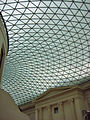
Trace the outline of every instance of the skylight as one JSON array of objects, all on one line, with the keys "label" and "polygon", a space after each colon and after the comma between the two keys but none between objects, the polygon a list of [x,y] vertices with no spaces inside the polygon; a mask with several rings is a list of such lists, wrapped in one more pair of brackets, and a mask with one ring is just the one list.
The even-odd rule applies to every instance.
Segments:
[{"label": "skylight", "polygon": [[4,90],[9,92],[15,101],[17,105],[20,105],[31,101],[38,96],[48,89],[60,86],[69,86],[85,82],[90,79],[90,0],[55,0],[51,1],[47,0],[31,0],[33,1],[27,0],[0,0],[0,10],[5,20],[7,26],[9,37],[9,51],[6,59],[5,66],[2,83],[2,87]]}]

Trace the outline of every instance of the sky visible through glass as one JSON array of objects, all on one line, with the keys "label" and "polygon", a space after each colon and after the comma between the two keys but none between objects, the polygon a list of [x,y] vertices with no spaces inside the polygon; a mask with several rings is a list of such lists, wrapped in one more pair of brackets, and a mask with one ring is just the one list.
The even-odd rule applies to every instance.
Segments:
[{"label": "sky visible through glass", "polygon": [[0,10],[5,20],[7,26],[9,37],[9,51],[5,62],[5,66],[2,83],[2,88],[6,91],[8,91],[15,101],[17,105],[23,104],[33,100],[35,98],[47,90],[47,89],[62,86],[69,86],[82,83],[90,79],[90,0],[62,0],[64,1],[55,0],[51,1],[47,0],[38,1],[40,0],[29,1],[27,0],[0,0]]}]

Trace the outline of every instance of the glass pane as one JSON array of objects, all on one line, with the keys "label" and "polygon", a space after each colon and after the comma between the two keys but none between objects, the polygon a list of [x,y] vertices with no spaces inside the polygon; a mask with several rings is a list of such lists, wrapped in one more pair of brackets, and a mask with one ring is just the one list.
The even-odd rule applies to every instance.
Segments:
[{"label": "glass pane", "polygon": [[10,42],[8,55],[5,62],[5,66],[2,83],[2,88],[10,93],[17,105],[20,105],[31,101],[45,91],[50,88],[54,88],[60,86],[70,86],[75,84],[79,84],[86,81],[90,79],[90,25],[89,27],[90,19],[90,4],[89,0],[81,1],[82,0],[72,2],[72,0],[68,0],[62,1],[57,0],[49,1],[50,0],[36,1],[36,0],[29,2],[26,0],[18,0],[20,1],[14,0],[6,1],[0,0],[0,11],[1,11],[6,23],[9,35],[9,40]]}]

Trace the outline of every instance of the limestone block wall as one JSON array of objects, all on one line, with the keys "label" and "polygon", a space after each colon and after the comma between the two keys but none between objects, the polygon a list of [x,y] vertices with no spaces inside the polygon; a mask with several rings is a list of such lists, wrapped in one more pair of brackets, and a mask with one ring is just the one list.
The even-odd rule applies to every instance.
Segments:
[{"label": "limestone block wall", "polygon": [[22,113],[18,108],[18,107],[8,93],[2,90],[0,90],[0,120],[29,120],[28,116]]},{"label": "limestone block wall", "polygon": [[24,105],[19,106],[19,107],[21,111],[22,112],[28,115],[30,120],[35,120],[35,103],[34,105],[31,101],[30,103],[28,103]]},{"label": "limestone block wall", "polygon": [[[69,87],[64,87],[54,88],[47,91],[31,103],[30,103],[25,107],[29,109],[27,110],[23,109],[23,106],[22,108],[23,112],[29,115],[32,120],[61,120],[59,119],[64,120],[83,120],[83,116],[82,111],[85,110],[89,111],[90,109],[90,82],[88,81],[89,82],[80,85]],[[33,107],[31,107],[32,105],[33,103]],[[33,113],[32,111],[34,111],[34,115]],[[24,105],[23,105],[24,107],[26,106]],[[33,115],[33,119],[32,117]]]},{"label": "limestone block wall", "polygon": [[44,98],[40,100],[38,100],[35,107],[36,111],[36,119],[34,120],[60,120],[60,117],[63,120],[82,120],[82,110],[86,108],[83,107],[85,107],[83,103],[84,103],[84,98],[80,90],[78,89],[73,89],[73,91],[71,90],[65,91],[65,93],[61,94],[63,93],[61,93],[50,98],[48,96],[48,99],[45,98],[45,101]]},{"label": "limestone block wall", "polygon": [[7,54],[8,48],[8,42],[7,38],[8,40],[6,31],[2,18],[0,14],[0,48],[2,48],[2,44],[3,44],[5,49],[5,53]]},{"label": "limestone block wall", "polygon": [[90,81],[87,82],[83,84],[81,84],[81,88],[83,89],[84,97],[85,110],[90,111]]},{"label": "limestone block wall", "polygon": [[89,89],[85,91],[85,95],[86,105],[86,109],[90,111],[90,89]]},{"label": "limestone block wall", "polygon": [[4,23],[2,17],[1,12],[0,15],[0,85],[1,83],[1,79],[4,66],[5,56],[7,55],[8,47],[8,38],[7,34]]}]

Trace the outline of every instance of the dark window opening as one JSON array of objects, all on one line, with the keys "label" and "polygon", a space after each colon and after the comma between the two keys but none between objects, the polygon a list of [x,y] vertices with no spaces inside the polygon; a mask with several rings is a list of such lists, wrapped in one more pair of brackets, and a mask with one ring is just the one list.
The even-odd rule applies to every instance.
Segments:
[{"label": "dark window opening", "polygon": [[54,109],[54,113],[57,114],[58,112],[58,107],[55,107]]}]

